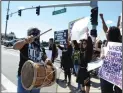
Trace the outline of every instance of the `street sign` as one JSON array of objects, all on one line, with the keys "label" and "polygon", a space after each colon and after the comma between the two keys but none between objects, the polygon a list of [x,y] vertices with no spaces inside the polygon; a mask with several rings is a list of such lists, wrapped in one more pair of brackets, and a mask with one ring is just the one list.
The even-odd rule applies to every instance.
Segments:
[{"label": "street sign", "polygon": [[65,13],[66,12],[66,8],[64,8],[59,10],[53,11],[52,15],[57,15],[58,14]]}]

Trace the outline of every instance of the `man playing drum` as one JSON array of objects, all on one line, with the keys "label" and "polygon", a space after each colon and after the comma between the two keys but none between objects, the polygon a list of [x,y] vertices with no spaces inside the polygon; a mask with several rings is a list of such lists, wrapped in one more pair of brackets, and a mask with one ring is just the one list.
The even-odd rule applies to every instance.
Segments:
[{"label": "man playing drum", "polygon": [[40,30],[36,28],[32,28],[30,29],[29,29],[27,33],[28,37],[24,40],[18,41],[18,42],[14,44],[13,48],[16,50],[19,50],[20,52],[20,59],[18,71],[18,82],[17,93],[40,93],[40,89],[36,89],[28,90],[24,89],[23,85],[22,87],[21,78],[21,73],[22,75],[21,71],[24,64],[27,60],[31,60],[38,63],[44,62],[45,59],[46,61],[46,55],[44,59],[44,54],[46,53],[43,53],[41,48],[40,45],[40,37],[34,39],[34,37],[39,35],[40,34]]}]

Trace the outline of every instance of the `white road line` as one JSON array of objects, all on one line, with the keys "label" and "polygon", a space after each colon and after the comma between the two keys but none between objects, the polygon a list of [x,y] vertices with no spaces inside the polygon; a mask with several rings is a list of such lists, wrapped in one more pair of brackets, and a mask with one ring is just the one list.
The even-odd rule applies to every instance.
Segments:
[{"label": "white road line", "polygon": [[[1,73],[1,82],[4,87],[5,87],[6,91],[11,92],[17,92],[17,86],[8,79]],[[5,91],[4,90],[4,92],[5,92]]]},{"label": "white road line", "polygon": [[14,56],[18,56],[19,58],[19,53],[15,53],[13,52],[14,53],[7,51],[2,51],[2,53],[10,54]]}]

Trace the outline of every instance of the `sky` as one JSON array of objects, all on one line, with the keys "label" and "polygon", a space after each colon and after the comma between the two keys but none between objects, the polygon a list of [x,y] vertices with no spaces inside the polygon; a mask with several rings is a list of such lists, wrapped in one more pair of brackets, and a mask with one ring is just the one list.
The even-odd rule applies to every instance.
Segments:
[{"label": "sky", "polygon": [[[79,18],[85,17],[89,17],[91,13],[91,7],[89,6],[80,6],[82,7],[65,7],[66,8],[67,8],[67,12],[62,14],[55,15],[51,15],[54,10],[58,10],[63,8],[65,8],[63,7],[57,8],[59,7],[51,8],[46,8],[40,9],[40,14],[38,17],[36,14],[36,9],[34,9],[22,11],[22,17],[18,16],[18,13],[15,14],[10,17],[8,21],[8,26],[7,33],[14,32],[15,34],[18,38],[22,38],[27,36],[27,30],[32,27],[36,27],[38,28],[43,32],[51,28],[53,30],[41,36],[41,40],[48,41],[50,37],[51,38],[54,37],[54,31],[58,31],[68,29],[68,23]],[[118,16],[120,16],[122,12],[122,1],[100,1],[98,2],[99,14],[103,12],[104,18],[108,26],[117,26]],[[48,5],[72,3],[83,3],[86,1],[11,1],[10,4],[10,9],[9,13],[15,12],[19,10],[17,9],[24,8],[39,6],[44,6]],[[6,15],[7,13],[8,1],[2,1],[2,33],[5,33]],[[105,35],[103,30],[102,27],[102,23],[99,16],[98,17],[98,27],[97,25],[98,37],[99,39],[103,40],[105,39]],[[91,26],[89,22],[88,28],[91,30]],[[89,2],[91,1],[87,1],[85,2]]]}]

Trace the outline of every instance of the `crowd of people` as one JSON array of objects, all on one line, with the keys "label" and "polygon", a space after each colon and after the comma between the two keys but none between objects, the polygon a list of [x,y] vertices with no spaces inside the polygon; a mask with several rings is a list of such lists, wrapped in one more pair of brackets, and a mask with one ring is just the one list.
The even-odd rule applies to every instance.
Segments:
[{"label": "crowd of people", "polygon": [[[70,85],[71,81],[71,76],[72,70],[76,77],[76,81],[78,84],[77,90],[75,91],[81,91],[81,93],[89,93],[91,84],[90,79],[90,73],[87,69],[88,67],[88,63],[92,62],[90,61],[95,61],[97,59],[104,59],[103,48],[107,46],[108,42],[113,42],[122,43],[122,41],[121,37],[122,37],[119,27],[113,26],[109,27],[109,30],[104,20],[103,15],[104,14],[100,14],[100,17],[102,21],[103,27],[103,29],[106,34],[106,39],[108,40],[102,40],[104,41],[98,40],[93,44],[91,37],[90,37],[87,32],[87,39],[83,39],[78,42],[76,40],[70,41],[68,41],[67,45],[66,45],[63,47],[62,48],[59,44],[58,47],[61,51],[62,50],[61,64],[61,68],[63,68],[65,76],[64,80],[62,81],[67,82],[67,75],[68,77],[68,85]],[[101,93],[122,93],[122,90],[118,87],[101,78],[100,77]]]},{"label": "crowd of people", "polygon": [[[72,70],[76,77],[76,81],[78,84],[78,86],[76,91],[80,91],[82,93],[90,93],[90,89],[91,83],[90,78],[90,73],[87,69],[88,67],[88,63],[89,63],[93,60],[97,59],[98,58],[104,59],[105,56],[104,55],[102,51],[103,51],[103,47],[106,47],[108,42],[122,42],[120,30],[119,28],[115,26],[109,27],[109,30],[108,27],[107,27],[102,14],[100,14],[100,17],[102,21],[103,27],[104,32],[105,30],[107,40],[101,41],[102,40],[97,40],[95,44],[87,32],[87,38],[85,39],[81,39],[78,43],[77,40],[67,41],[67,43],[64,47],[60,45],[56,45],[53,39],[50,39],[49,42],[49,50],[52,50],[52,55],[51,60],[53,64],[55,59],[59,55],[58,52],[57,48],[60,48],[58,49],[62,50],[61,63],[61,68],[63,68],[64,72],[64,79],[63,81],[67,83],[67,81],[68,81],[68,85],[71,85],[71,72]],[[19,50],[20,50],[20,61],[18,73],[18,93],[26,93],[30,90],[25,90],[22,85],[21,82],[21,70],[23,65],[26,61],[26,60],[30,59],[37,62],[41,62],[41,59],[45,60],[46,59],[45,55],[46,55],[44,48],[40,49],[40,37],[34,40],[32,36],[36,36],[40,34],[40,30],[36,29],[38,28],[33,28],[28,30],[28,38],[27,38],[24,40],[17,42],[13,47],[14,49]],[[122,93],[122,90],[116,86],[101,78],[100,77],[101,93]],[[35,49],[33,50],[37,52],[37,54],[41,53],[44,56],[38,55],[33,55],[30,53],[31,49]],[[40,93],[40,89],[35,89],[30,92],[32,93]],[[41,51],[42,49],[44,51]],[[68,76],[68,80],[67,79]]]}]

